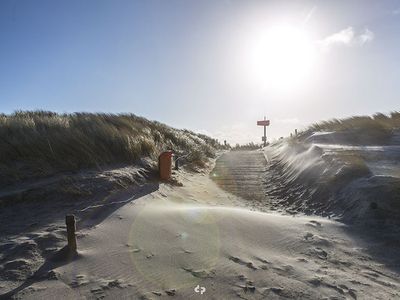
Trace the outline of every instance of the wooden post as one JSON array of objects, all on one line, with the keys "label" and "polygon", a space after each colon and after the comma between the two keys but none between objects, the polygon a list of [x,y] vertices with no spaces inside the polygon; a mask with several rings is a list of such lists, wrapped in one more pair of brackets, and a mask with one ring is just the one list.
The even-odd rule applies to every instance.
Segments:
[{"label": "wooden post", "polygon": [[264,138],[263,136],[264,143],[264,147],[266,147],[267,140],[266,135],[266,126],[264,126]]},{"label": "wooden post", "polygon": [[71,252],[76,252],[77,250],[77,244],[75,230],[76,232],[76,227],[75,216],[73,215],[66,215],[66,221],[67,233],[68,247]]},{"label": "wooden post", "polygon": [[[264,146],[265,148],[267,144],[267,140],[266,131],[267,126],[265,123],[264,126],[264,139],[263,137],[264,142]],[[266,121],[266,116],[264,116],[264,121]]]},{"label": "wooden post", "polygon": [[271,125],[270,124],[270,120],[267,120],[265,116],[264,115],[264,120],[258,121],[257,120],[257,125],[259,126],[263,126],[264,128],[264,136],[263,134],[262,139],[264,147],[267,145],[267,126]]}]

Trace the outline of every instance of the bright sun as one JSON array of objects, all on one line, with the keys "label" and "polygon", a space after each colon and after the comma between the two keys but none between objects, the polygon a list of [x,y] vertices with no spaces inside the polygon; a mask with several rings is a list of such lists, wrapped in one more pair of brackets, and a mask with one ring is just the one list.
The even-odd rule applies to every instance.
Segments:
[{"label": "bright sun", "polygon": [[255,36],[253,41],[248,46],[251,48],[247,50],[248,60],[248,65],[250,73],[250,80],[263,87],[275,90],[292,90],[304,86],[310,78],[311,72],[315,62],[316,56],[313,43],[310,39],[305,31],[295,27],[287,25],[281,25],[279,26],[271,27],[267,30]]}]

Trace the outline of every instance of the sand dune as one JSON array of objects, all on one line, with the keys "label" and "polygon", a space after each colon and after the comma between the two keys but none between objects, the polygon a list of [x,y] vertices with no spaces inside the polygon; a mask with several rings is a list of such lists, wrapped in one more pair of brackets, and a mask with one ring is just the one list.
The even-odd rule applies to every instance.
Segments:
[{"label": "sand dune", "polygon": [[[294,217],[248,210],[241,199],[221,190],[206,175],[179,173],[179,179],[183,184],[183,188],[160,184],[160,189],[127,204],[114,212],[100,224],[79,232],[79,257],[70,262],[56,265],[43,278],[33,278],[32,282],[16,295],[22,299],[94,299],[98,298],[117,299],[160,299],[164,298],[187,299],[272,299],[291,298],[314,299],[369,299],[393,299],[400,296],[399,277],[374,260],[363,251],[363,245],[358,244],[345,234],[344,225],[333,221],[314,217]],[[207,288],[203,295],[193,290],[198,286]]]}]

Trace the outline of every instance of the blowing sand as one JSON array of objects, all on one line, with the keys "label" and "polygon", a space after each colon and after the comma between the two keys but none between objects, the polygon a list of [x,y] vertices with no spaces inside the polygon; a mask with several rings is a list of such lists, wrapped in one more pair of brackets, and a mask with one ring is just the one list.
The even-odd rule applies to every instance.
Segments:
[{"label": "blowing sand", "polygon": [[[182,172],[177,175],[183,186],[177,187],[161,184],[159,189],[129,203],[115,211],[100,224],[80,231],[78,240],[79,256],[71,262],[46,263],[45,274],[36,275],[14,296],[21,299],[181,299],[361,299],[394,299],[400,297],[400,283],[398,275],[374,260],[364,251],[363,246],[352,240],[345,232],[345,226],[334,221],[315,217],[295,217],[249,210],[240,198],[221,190],[205,173],[194,175]],[[11,289],[7,282],[0,282],[0,294]],[[205,292],[200,295],[201,287],[205,287]]]}]

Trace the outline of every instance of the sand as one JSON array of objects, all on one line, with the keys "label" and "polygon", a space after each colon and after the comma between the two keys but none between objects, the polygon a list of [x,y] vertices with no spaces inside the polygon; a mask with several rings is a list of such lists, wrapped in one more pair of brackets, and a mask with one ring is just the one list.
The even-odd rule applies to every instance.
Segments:
[{"label": "sand", "polygon": [[[232,299],[400,299],[400,280],[398,274],[373,258],[365,250],[365,246],[347,234],[346,226],[336,221],[316,217],[290,216],[250,210],[243,199],[220,189],[206,174],[193,174],[180,171],[176,176],[183,186],[160,184],[159,189],[126,203],[97,224],[79,230],[78,240],[79,256],[70,261],[35,260],[33,256],[17,257],[12,262],[22,268],[35,261],[42,270],[25,282],[12,279],[0,282],[0,295],[15,288],[14,296],[21,299]],[[51,237],[61,244],[64,240],[62,224],[53,224],[47,231],[37,232],[33,235],[14,237],[22,245],[29,248],[29,243],[38,243],[38,235],[48,242]],[[4,242],[1,251],[2,256],[10,254]],[[119,201],[129,200],[132,195],[127,195]],[[6,271],[7,266],[2,264],[0,272]]]}]

